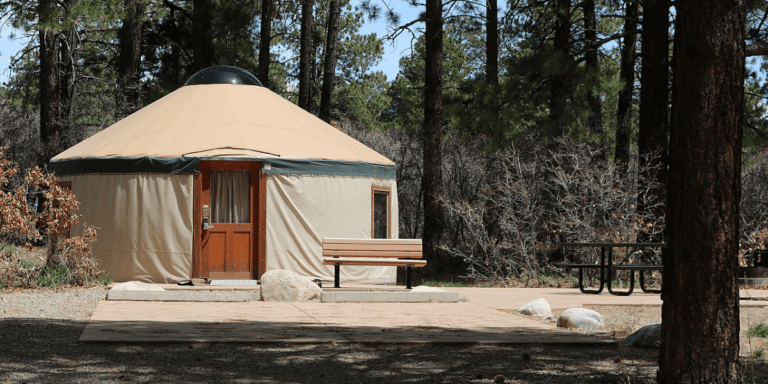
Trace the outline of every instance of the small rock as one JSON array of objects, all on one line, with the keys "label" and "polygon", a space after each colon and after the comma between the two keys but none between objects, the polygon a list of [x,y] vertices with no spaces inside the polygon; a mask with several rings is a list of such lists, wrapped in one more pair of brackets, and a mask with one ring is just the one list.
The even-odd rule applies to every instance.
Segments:
[{"label": "small rock", "polygon": [[557,321],[558,319],[558,317],[552,314],[544,317],[543,316],[543,320],[550,321]]},{"label": "small rock", "polygon": [[263,274],[261,278],[261,297],[263,301],[293,302],[312,301],[320,301],[322,289],[311,280],[294,272],[285,270],[272,270]]},{"label": "small rock", "polygon": [[539,298],[522,306],[519,310],[522,314],[536,316],[540,316],[544,317],[552,314],[550,306],[548,302],[543,298]]},{"label": "small rock", "polygon": [[152,284],[145,283],[137,281],[131,281],[127,282],[120,283],[115,285],[111,290],[121,291],[125,290],[126,291],[165,291],[164,289],[156,285]]},{"label": "small rock", "polygon": [[601,314],[595,311],[583,308],[571,308],[562,313],[557,322],[557,327],[588,329],[602,329],[604,325],[603,319]]},{"label": "small rock", "polygon": [[660,348],[660,336],[661,324],[656,324],[652,325],[649,325],[642,328],[628,336],[622,341],[623,344],[639,348]]}]

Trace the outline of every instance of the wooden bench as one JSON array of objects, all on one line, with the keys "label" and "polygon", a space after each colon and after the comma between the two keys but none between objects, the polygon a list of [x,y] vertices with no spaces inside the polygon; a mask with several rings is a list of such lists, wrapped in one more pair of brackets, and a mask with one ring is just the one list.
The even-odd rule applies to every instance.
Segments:
[{"label": "wooden bench", "polygon": [[427,261],[422,259],[422,240],[418,239],[360,239],[338,238],[323,238],[323,265],[335,265],[334,287],[339,289],[340,273],[340,265],[380,266],[393,266],[406,267],[406,288],[411,290],[411,269],[425,266]]}]

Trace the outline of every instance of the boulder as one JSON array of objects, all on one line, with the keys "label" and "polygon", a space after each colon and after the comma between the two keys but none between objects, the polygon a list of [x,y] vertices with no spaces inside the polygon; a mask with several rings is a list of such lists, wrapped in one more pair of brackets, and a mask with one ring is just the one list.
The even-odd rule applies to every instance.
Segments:
[{"label": "boulder", "polygon": [[639,348],[660,348],[660,336],[661,324],[656,324],[652,325],[649,325],[642,328],[628,336],[622,341],[623,344]]},{"label": "boulder", "polygon": [[549,304],[544,298],[540,298],[526,304],[519,308],[520,313],[525,315],[545,317],[551,315],[551,309]]},{"label": "boulder", "polygon": [[137,281],[130,281],[126,282],[120,283],[114,286],[111,290],[122,291],[165,291],[164,289],[156,285],[152,284],[145,283]]},{"label": "boulder", "polygon": [[557,323],[557,327],[572,328],[576,328],[589,330],[594,329],[602,329],[604,326],[604,322],[601,314],[595,311],[583,308],[571,308],[563,312],[558,319]]},{"label": "boulder", "polygon": [[320,301],[322,292],[322,289],[310,279],[293,272],[285,270],[274,270],[264,273],[261,277],[261,297],[263,301],[293,302],[310,301]]}]

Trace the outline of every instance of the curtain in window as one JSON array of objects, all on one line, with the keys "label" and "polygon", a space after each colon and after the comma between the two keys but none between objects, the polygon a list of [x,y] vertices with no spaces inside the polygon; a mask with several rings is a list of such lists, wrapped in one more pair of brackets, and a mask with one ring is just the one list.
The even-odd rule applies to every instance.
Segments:
[{"label": "curtain in window", "polygon": [[387,225],[388,219],[387,215],[388,207],[388,194],[382,193],[374,193],[374,200],[373,204],[374,216],[373,220],[374,224],[373,238],[378,239],[384,239],[388,238]]},{"label": "curtain in window", "polygon": [[210,175],[211,201],[211,217],[212,223],[250,223],[250,203],[249,199],[250,185],[250,170],[211,170]]}]

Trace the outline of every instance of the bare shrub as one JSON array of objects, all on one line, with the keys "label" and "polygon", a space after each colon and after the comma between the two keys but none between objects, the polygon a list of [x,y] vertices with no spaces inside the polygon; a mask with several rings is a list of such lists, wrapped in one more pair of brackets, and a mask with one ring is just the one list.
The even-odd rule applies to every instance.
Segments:
[{"label": "bare shrub", "polygon": [[740,208],[740,241],[739,262],[741,266],[747,266],[749,258],[754,250],[768,248],[768,152],[764,151],[758,154],[747,157],[742,172],[742,190]]},{"label": "bare shrub", "polygon": [[[664,226],[662,217],[655,217],[650,212],[660,204],[648,190],[661,187],[650,182],[644,183],[645,188],[638,189],[638,166],[636,161],[629,165],[628,175],[619,174],[620,166],[602,158],[605,149],[569,138],[562,138],[548,148],[531,141],[525,151],[513,148],[494,154],[487,166],[488,172],[478,189],[477,198],[473,201],[444,196],[442,200],[453,226],[461,226],[459,245],[445,244],[440,248],[449,255],[462,258],[469,266],[470,277],[480,280],[505,281],[512,276],[521,275],[535,276],[546,270],[562,272],[550,262],[550,257],[557,254],[557,245],[561,242],[635,242],[639,233],[660,236]],[[595,257],[583,249],[574,249],[574,254],[584,262],[584,257]],[[639,198],[645,208],[641,213],[637,208]],[[640,257],[637,253],[626,253],[625,257]],[[659,255],[652,254],[653,262],[659,262]]]},{"label": "bare shrub", "polygon": [[[48,240],[49,250],[43,266],[29,265],[22,260],[16,252],[6,250],[0,254],[0,278],[16,286],[27,287],[34,287],[41,271],[53,264],[54,255],[57,257],[55,264],[65,267],[69,270],[71,278],[65,283],[81,285],[86,283],[90,277],[97,277],[103,273],[96,268],[96,263],[90,253],[90,246],[95,240],[95,229],[91,227],[86,228],[83,236],[68,237],[71,227],[81,219],[75,212],[79,205],[72,192],[60,186],[54,176],[35,167],[29,169],[22,178],[16,166],[5,154],[7,147],[0,147],[0,240],[20,244],[31,248],[31,242]],[[37,209],[33,208],[31,201],[41,202]]]}]

